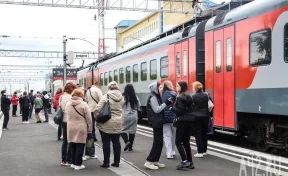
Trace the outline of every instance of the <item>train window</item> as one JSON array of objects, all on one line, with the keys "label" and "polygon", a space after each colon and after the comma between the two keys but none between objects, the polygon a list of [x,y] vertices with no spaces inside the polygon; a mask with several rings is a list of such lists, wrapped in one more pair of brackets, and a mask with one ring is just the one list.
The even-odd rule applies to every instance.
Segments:
[{"label": "train window", "polygon": [[124,82],[124,72],[123,68],[120,68],[119,71],[119,80],[120,84],[123,84]]},{"label": "train window", "polygon": [[269,65],[271,62],[271,29],[266,29],[264,30],[258,31],[250,34],[250,65],[253,66],[258,66]]},{"label": "train window", "polygon": [[113,74],[112,76],[112,71],[109,71],[109,83],[113,81],[113,76],[112,78]]},{"label": "train window", "polygon": [[168,58],[166,55],[164,58],[163,56],[160,60],[160,74],[161,78],[168,78],[168,71],[169,73],[168,66]]},{"label": "train window", "polygon": [[227,40],[226,38],[226,70],[227,72],[232,71],[232,38],[228,38]]},{"label": "train window", "polygon": [[131,81],[131,68],[132,67],[128,66],[126,68],[126,83],[130,83]]},{"label": "train window", "polygon": [[284,28],[284,60],[287,64],[288,62],[288,23],[287,23]]},{"label": "train window", "polygon": [[104,85],[103,82],[104,84],[103,77],[103,73],[101,73],[100,76],[100,85],[103,86]]},{"label": "train window", "polygon": [[187,52],[185,49],[183,52],[183,76],[187,76]]},{"label": "train window", "polygon": [[114,70],[114,81],[118,83],[118,70]]},{"label": "train window", "polygon": [[104,84],[105,86],[108,85],[108,76],[106,71],[104,74]]},{"label": "train window", "polygon": [[141,62],[141,81],[146,81],[147,79],[147,62],[143,62],[142,64]]},{"label": "train window", "polygon": [[221,41],[216,41],[216,73],[222,72],[221,71]]},{"label": "train window", "polygon": [[150,63],[150,80],[154,80],[157,79],[157,60],[155,59],[153,60],[151,60]]},{"label": "train window", "polygon": [[139,74],[138,64],[134,64],[136,65],[133,65],[133,82],[138,82],[138,72]]},{"label": "train window", "polygon": [[180,75],[180,54],[181,53],[177,52],[176,57],[176,77],[178,77],[179,79]]}]

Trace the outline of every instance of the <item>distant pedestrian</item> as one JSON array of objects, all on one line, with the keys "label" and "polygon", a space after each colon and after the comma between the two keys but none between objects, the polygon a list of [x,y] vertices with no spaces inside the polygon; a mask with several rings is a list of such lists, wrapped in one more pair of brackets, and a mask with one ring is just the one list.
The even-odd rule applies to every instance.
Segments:
[{"label": "distant pedestrian", "polygon": [[49,101],[49,96],[45,90],[43,93],[44,96],[42,98],[44,111],[45,119],[44,123],[50,122],[49,121],[49,116],[48,111],[50,107],[51,109],[50,99]]},{"label": "distant pedestrian", "polygon": [[8,128],[7,128],[9,120],[9,113],[10,109],[11,101],[7,96],[6,90],[2,90],[1,93],[1,110],[3,113],[4,117],[3,128],[2,126],[3,131],[10,129]]},{"label": "distant pedestrian", "polygon": [[25,91],[24,90],[23,95],[20,101],[22,112],[22,123],[27,124],[29,124],[29,120],[28,122],[29,116],[29,112],[31,108],[31,104],[30,99],[28,96],[27,92]]},{"label": "distant pedestrian", "polygon": [[34,104],[34,100],[35,98],[33,94],[33,90],[30,90],[29,96],[28,94],[31,104],[31,108],[29,112],[29,119],[32,119],[33,110]]},{"label": "distant pedestrian", "polygon": [[[55,113],[59,107],[60,101],[61,101],[60,98],[62,96],[62,92],[63,92],[62,88],[58,88],[58,89],[54,97],[53,102],[53,109],[55,109]],[[59,123],[58,128],[58,138],[56,139],[61,140],[62,130],[62,125],[63,124]]]},{"label": "distant pedestrian", "polygon": [[35,97],[34,103],[35,107],[34,105],[35,111],[35,116],[37,120],[36,124],[37,123],[42,123],[41,119],[40,118],[39,114],[43,108],[43,102],[41,98],[41,95],[40,94],[36,94],[36,99]]},{"label": "distant pedestrian", "polygon": [[16,113],[17,111],[18,104],[19,98],[18,100],[17,92],[14,92],[14,93],[11,100],[12,100],[12,115],[13,117],[17,117]]}]

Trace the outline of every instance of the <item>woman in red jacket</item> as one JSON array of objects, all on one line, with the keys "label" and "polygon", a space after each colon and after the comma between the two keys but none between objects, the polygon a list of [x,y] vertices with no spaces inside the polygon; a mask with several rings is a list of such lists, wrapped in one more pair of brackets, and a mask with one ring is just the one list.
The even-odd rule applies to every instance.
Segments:
[{"label": "woman in red jacket", "polygon": [[13,105],[12,115],[13,117],[17,117],[16,113],[17,111],[18,102],[19,100],[17,96],[17,92],[14,92],[13,96],[12,97],[12,107]]},{"label": "woman in red jacket", "polygon": [[[59,104],[60,98],[62,95],[62,88],[58,88],[58,89],[54,97],[53,102],[53,108],[55,109],[55,113],[59,107]],[[61,122],[58,127],[58,140],[61,140],[62,130]]]}]

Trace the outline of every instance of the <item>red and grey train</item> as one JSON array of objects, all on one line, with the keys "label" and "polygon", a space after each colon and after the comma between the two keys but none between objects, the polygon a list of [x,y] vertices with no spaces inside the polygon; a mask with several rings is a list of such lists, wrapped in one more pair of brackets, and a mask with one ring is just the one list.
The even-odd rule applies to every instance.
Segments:
[{"label": "red and grey train", "polygon": [[163,81],[168,79],[175,83],[181,80],[186,80],[190,84],[196,80],[203,83],[206,91],[210,93],[214,101],[215,106],[214,113],[214,128],[219,132],[247,136],[248,140],[256,142],[260,149],[265,150],[272,148],[284,149],[288,150],[288,82],[286,78],[288,71],[288,0],[256,0],[227,12],[221,13],[209,19],[187,27],[183,30],[164,37],[158,37],[151,41],[116,55],[110,58],[97,61],[92,67],[78,71],[78,82],[86,87],[91,86],[94,82],[99,81],[103,92],[107,91],[107,84],[113,80],[118,82],[122,91],[127,83],[133,83],[144,110],[149,93],[148,85],[157,80]]}]

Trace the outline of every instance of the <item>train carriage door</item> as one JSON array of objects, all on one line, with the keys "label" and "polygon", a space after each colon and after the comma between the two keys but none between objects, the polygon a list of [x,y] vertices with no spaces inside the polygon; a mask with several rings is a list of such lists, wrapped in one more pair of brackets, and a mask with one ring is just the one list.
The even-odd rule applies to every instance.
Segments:
[{"label": "train carriage door", "polygon": [[175,47],[175,66],[176,72],[175,70],[176,78],[176,83],[182,80],[182,71],[181,67],[182,63],[181,61],[182,55],[182,46],[181,46],[182,44],[180,43],[178,44],[176,44]]},{"label": "train carriage door", "polygon": [[188,84],[188,73],[189,75],[188,68],[188,64],[189,66],[188,61],[189,55],[188,40],[187,40],[183,42],[182,42],[181,46],[182,50],[182,56],[181,61],[182,59],[181,68],[182,68],[181,75],[182,73],[181,78],[182,80],[187,82]]},{"label": "train carriage door", "polygon": [[224,83],[223,88],[224,86],[224,94],[223,101],[224,99],[223,108],[223,116],[224,122],[223,120],[224,125],[222,125],[226,128],[234,129],[235,127],[235,77],[234,56],[234,35],[235,37],[234,30],[234,25],[228,27],[224,29],[223,48],[224,46],[223,53],[223,58],[224,62],[223,63]]}]

